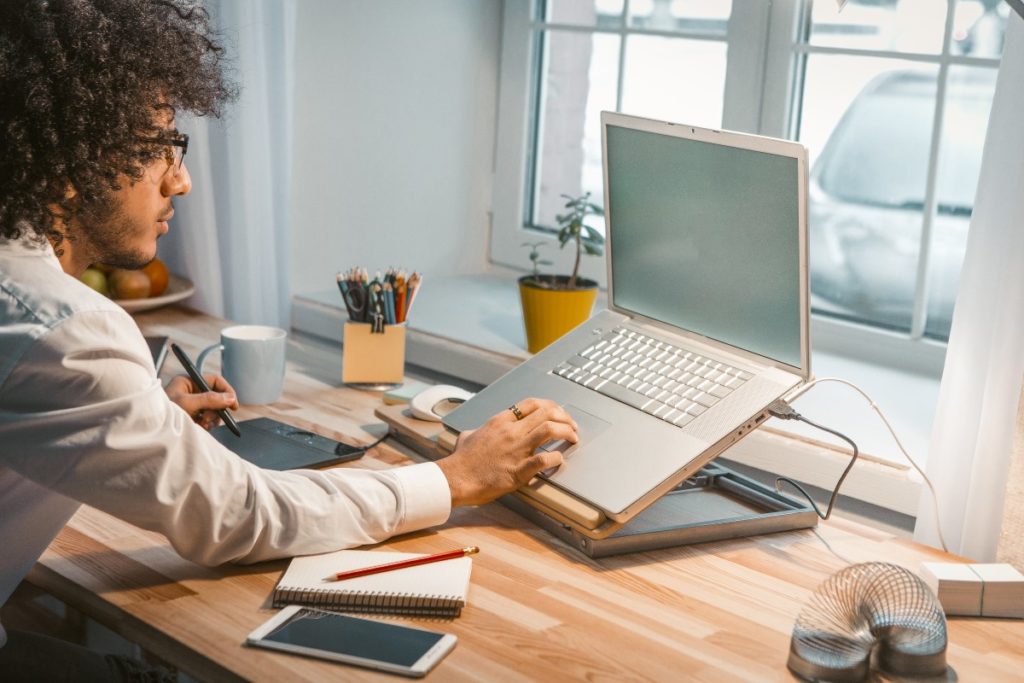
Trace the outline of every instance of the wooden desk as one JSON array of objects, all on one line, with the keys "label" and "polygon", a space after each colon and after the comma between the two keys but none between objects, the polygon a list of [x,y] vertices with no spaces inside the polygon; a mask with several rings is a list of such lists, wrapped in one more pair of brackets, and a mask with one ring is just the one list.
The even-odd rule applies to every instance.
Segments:
[{"label": "wooden desk", "polygon": [[[849,562],[885,560],[916,569],[922,560],[958,559],[849,521],[835,519],[809,530],[592,560],[550,537],[504,507],[494,504],[456,510],[446,526],[394,539],[387,547],[406,552],[429,552],[475,544],[483,549],[475,559],[469,603],[458,620],[424,624],[458,635],[459,645],[428,677],[436,681],[624,680],[793,680],[785,666],[793,621],[817,584]],[[84,507],[53,543],[29,576],[30,581],[200,680],[398,680],[389,675],[241,646],[246,635],[272,614],[265,603],[287,561],[244,567],[202,568],[178,557],[163,537]],[[366,443],[383,431],[371,415],[379,396],[340,387],[340,352],[307,339],[290,341],[289,373],[284,396],[274,405],[242,410],[240,417],[271,416],[338,438]],[[1018,680],[1024,665],[1024,621],[955,618],[950,620],[948,661],[963,681]],[[222,322],[178,307],[137,316],[145,332],[167,334],[193,352],[216,339]],[[409,462],[406,452],[385,444],[350,467],[384,468]],[[174,360],[168,360],[165,376],[179,373]]]}]

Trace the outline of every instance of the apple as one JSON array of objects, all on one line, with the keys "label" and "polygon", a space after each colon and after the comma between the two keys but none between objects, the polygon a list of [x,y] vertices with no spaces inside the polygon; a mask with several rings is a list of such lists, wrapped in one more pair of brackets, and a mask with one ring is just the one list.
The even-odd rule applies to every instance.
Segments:
[{"label": "apple", "polygon": [[89,266],[82,274],[80,278],[86,285],[105,296],[110,296],[110,293],[107,280],[107,276],[100,270]]},{"label": "apple", "polygon": [[110,296],[115,299],[137,299],[149,297],[151,286],[150,281],[144,272],[137,270],[114,269],[108,277],[108,284],[110,291]]},{"label": "apple", "polygon": [[150,289],[149,296],[154,297],[159,296],[165,292],[169,282],[169,271],[165,263],[158,258],[154,258],[149,264],[142,268],[142,272],[148,277],[151,285]]}]

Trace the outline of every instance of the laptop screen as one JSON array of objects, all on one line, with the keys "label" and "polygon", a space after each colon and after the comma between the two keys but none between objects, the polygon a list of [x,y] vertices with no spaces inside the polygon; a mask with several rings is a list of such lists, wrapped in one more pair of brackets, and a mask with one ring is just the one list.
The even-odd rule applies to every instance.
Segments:
[{"label": "laptop screen", "polygon": [[796,367],[801,367],[801,315],[799,241],[799,171],[797,158],[617,126],[606,124],[606,187],[612,296],[615,306]]}]

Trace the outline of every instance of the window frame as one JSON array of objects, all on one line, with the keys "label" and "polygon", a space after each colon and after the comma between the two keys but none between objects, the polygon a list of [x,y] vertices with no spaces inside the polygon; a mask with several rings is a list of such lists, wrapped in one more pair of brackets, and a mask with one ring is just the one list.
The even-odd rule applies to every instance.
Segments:
[{"label": "window frame", "polygon": [[[920,254],[916,276],[917,290],[909,335],[812,313],[813,348],[938,377],[944,364],[946,344],[924,336],[932,231],[936,208],[936,192],[948,70],[954,65],[998,67],[1000,58],[951,55],[950,50],[957,0],[949,0],[941,51],[934,54],[811,45],[801,39],[810,21],[810,1],[784,0],[768,3],[734,2],[726,34],[727,62],[722,126],[728,129],[776,137],[789,137],[796,128],[791,111],[803,96],[801,82],[807,57],[814,54],[849,55],[900,59],[936,65],[939,71],[923,213]],[[536,21],[536,0],[504,3],[498,114],[489,262],[527,273],[529,264],[523,242],[547,241],[546,257],[554,261],[553,272],[569,271],[572,257],[568,250],[560,250],[553,233],[526,226],[525,215],[527,186],[532,160],[532,116],[538,91],[534,79],[543,77],[537,55],[541,30],[550,29],[595,33],[614,33],[621,36],[618,98],[621,102],[625,41],[628,35],[666,35],[690,39],[708,36],[633,28],[625,25],[615,28],[569,25]],[[587,258],[581,263],[580,274],[607,286],[607,258]],[[629,0],[624,0],[624,16],[628,16]]]}]

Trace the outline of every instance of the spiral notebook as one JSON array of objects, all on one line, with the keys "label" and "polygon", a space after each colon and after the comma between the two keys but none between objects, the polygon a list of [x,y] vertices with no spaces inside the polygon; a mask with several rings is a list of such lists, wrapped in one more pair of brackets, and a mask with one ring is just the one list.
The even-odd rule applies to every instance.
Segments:
[{"label": "spiral notebook", "polygon": [[325,610],[444,617],[457,617],[466,601],[472,564],[470,556],[410,567],[339,581],[332,581],[325,578],[340,572],[418,557],[420,554],[353,550],[343,550],[325,554],[294,558],[273,592],[273,607],[296,604]]}]

